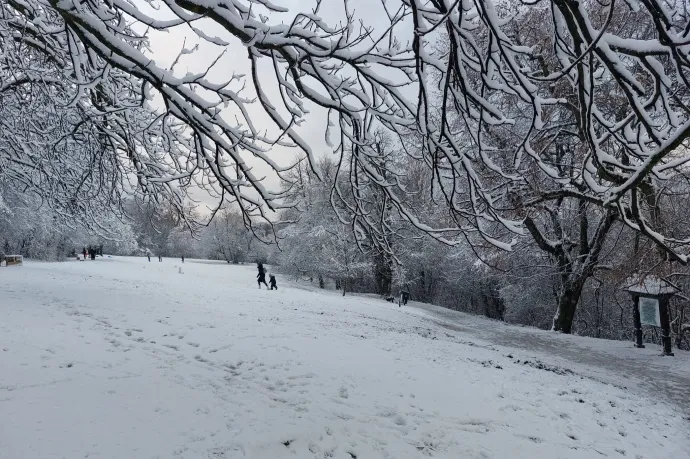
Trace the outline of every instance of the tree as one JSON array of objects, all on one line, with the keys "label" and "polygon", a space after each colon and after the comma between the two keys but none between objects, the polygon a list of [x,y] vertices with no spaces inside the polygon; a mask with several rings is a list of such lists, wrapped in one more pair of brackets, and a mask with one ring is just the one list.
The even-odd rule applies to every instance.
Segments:
[{"label": "tree", "polygon": [[179,142],[184,141],[179,130],[142,103],[142,95],[132,83],[128,75],[107,64],[92,50],[86,50],[49,3],[38,2],[11,1],[0,4],[0,140],[0,176],[16,187],[39,196],[61,222],[72,225],[76,220],[97,233],[100,221],[112,214],[123,217],[123,194],[153,195],[157,201],[180,207],[182,201],[179,190],[188,174],[167,164],[165,151],[175,151]]},{"label": "tree", "polygon": [[[131,220],[136,235],[139,247],[149,252],[162,256],[181,255],[175,251],[171,245],[173,241],[172,236],[182,230],[184,222],[179,211],[185,207],[176,208],[151,201],[141,202],[134,200],[129,200],[125,206],[126,214]],[[184,215],[193,215],[193,209],[184,209]],[[190,238],[192,237],[188,228],[185,228]]]},{"label": "tree", "polygon": [[[118,81],[128,91],[106,97],[114,112],[123,105],[140,106],[149,96],[161,98],[164,109],[154,124],[170,151],[155,149],[143,157],[138,148],[127,148],[142,187],[204,176],[196,182],[215,194],[233,196],[243,211],[268,218],[267,211],[284,207],[283,195],[265,187],[261,176],[255,175],[249,157],[255,158],[281,175],[291,166],[280,166],[268,155],[271,146],[291,144],[303,151],[313,169],[316,162],[312,149],[295,130],[313,105],[328,110],[327,126],[336,125],[340,139],[334,149],[342,155],[351,144],[350,167],[338,169],[355,189],[365,178],[380,187],[400,216],[416,228],[447,244],[460,244],[468,233],[505,250],[515,246],[515,236],[525,232],[521,219],[503,211],[508,192],[520,191],[527,182],[525,170],[532,169],[544,179],[564,186],[537,197],[546,201],[571,196],[603,209],[615,208],[623,223],[647,236],[683,264],[689,235],[662,237],[663,230],[653,219],[653,183],[681,173],[689,157],[681,147],[690,132],[686,70],[690,61],[683,43],[688,19],[681,4],[669,5],[650,0],[637,9],[623,3],[597,4],[572,0],[552,0],[548,3],[495,5],[487,0],[450,4],[437,0],[405,0],[393,11],[386,2],[372,11],[388,21],[386,29],[356,28],[356,15],[343,2],[343,27],[332,27],[319,15],[320,2],[310,12],[289,11],[266,2],[163,0],[155,16],[129,3],[32,0],[13,0],[4,7],[10,30],[16,22],[61,61],[81,63],[75,74],[77,91],[91,87],[101,79]],[[210,67],[183,77],[151,60],[145,52],[146,35],[131,25],[136,23],[161,32],[185,25],[202,42],[222,48],[233,42],[245,44],[251,72],[247,79],[262,110],[274,123],[278,133],[271,137],[256,128],[248,107],[252,97],[243,97],[235,84],[241,77],[235,74],[222,83],[209,80]],[[393,177],[386,178],[376,169],[375,134],[377,124],[402,137],[414,131],[422,141],[422,148],[411,155],[431,170],[451,216],[452,226],[434,226],[404,204],[405,191]],[[574,114],[585,152],[573,175],[563,176],[542,158],[570,131],[562,126],[563,116]],[[544,46],[529,46],[517,31],[526,14],[552,18]],[[355,201],[352,217],[380,232],[382,223],[367,219]],[[231,104],[239,122],[230,125],[221,114],[225,104]],[[520,134],[497,144],[495,134],[518,127]],[[448,40],[447,52],[437,54],[432,47],[444,32]],[[560,85],[572,86],[572,97],[560,97],[552,91]],[[222,37],[204,33],[203,22],[220,27]],[[440,105],[432,95],[437,84],[442,94]],[[277,97],[267,95],[270,84],[278,88]],[[137,145],[149,145],[144,136],[137,135]],[[264,65],[274,67],[274,72],[263,72]],[[195,51],[184,49],[179,58]],[[411,37],[409,47],[401,37]]]},{"label": "tree", "polygon": [[229,263],[238,264],[246,261],[250,251],[254,237],[251,231],[244,225],[242,213],[235,209],[223,209],[214,219],[206,230],[205,238],[210,246],[213,255],[219,255]]},{"label": "tree", "polygon": [[27,257],[45,260],[62,260],[74,251],[80,252],[82,247],[103,245],[107,254],[131,255],[136,249],[137,245],[134,234],[128,222],[121,220],[113,215],[105,216],[94,229],[82,226],[79,221],[66,221],[34,193],[19,193],[11,184],[0,182],[0,252],[21,254]]}]

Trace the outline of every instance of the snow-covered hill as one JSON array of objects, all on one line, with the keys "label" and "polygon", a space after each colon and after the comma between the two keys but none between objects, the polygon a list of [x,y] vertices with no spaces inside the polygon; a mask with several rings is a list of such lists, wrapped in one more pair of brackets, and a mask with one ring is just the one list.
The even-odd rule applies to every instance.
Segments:
[{"label": "snow-covered hill", "polygon": [[567,366],[535,359],[533,351],[522,352],[477,336],[475,320],[469,330],[443,323],[433,313],[371,299],[297,288],[279,277],[279,291],[257,290],[254,268],[209,262],[123,258],[104,258],[94,262],[26,263],[24,267],[0,268],[0,458],[225,458],[524,458],[633,458],[690,457],[690,423],[675,401],[656,398],[641,386],[628,387],[614,366],[607,375],[599,366],[596,378]]}]

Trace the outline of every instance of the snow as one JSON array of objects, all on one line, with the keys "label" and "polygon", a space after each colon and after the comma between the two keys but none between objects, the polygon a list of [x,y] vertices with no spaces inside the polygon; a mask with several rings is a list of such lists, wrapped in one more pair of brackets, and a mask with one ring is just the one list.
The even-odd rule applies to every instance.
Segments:
[{"label": "snow", "polygon": [[624,289],[629,292],[634,293],[639,293],[653,295],[668,295],[677,293],[679,290],[669,282],[654,275],[641,276],[636,274],[632,276],[625,281]]},{"label": "snow", "polygon": [[[255,288],[255,267],[189,260],[164,259],[162,263],[141,258],[111,258],[60,263],[25,262],[24,266],[0,268],[0,458],[339,458],[497,458],[688,457],[690,449],[687,409],[638,385],[627,387],[628,379],[615,368],[596,368],[597,379],[589,375],[586,363],[549,360],[549,355],[480,337],[477,329],[498,330],[497,323],[456,314],[451,320],[467,321],[467,327],[439,319],[438,312],[394,305],[375,298],[346,297],[297,284],[278,276],[278,292]],[[510,333],[532,342],[536,332],[512,326]],[[684,353],[671,363],[686,363]]]}]

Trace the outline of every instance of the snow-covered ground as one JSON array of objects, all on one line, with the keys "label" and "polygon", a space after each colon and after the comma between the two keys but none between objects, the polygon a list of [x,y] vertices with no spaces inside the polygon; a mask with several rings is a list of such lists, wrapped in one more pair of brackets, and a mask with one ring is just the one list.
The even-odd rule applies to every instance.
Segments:
[{"label": "snow-covered ground", "polygon": [[[558,355],[558,366],[534,348],[521,351],[516,343],[492,343],[492,335],[478,336],[482,321],[467,318],[468,330],[463,330],[461,315],[439,319],[438,312],[395,306],[377,299],[350,297],[293,286],[279,277],[279,291],[257,290],[254,267],[208,262],[122,258],[104,258],[93,262],[27,263],[22,267],[0,268],[0,458],[215,458],[494,458],[690,458],[690,423],[675,400],[656,396],[642,384],[629,384],[628,374],[601,365],[588,370],[586,361],[568,365],[568,355]],[[528,341],[539,334],[524,330]],[[674,362],[689,362],[684,355]]]}]

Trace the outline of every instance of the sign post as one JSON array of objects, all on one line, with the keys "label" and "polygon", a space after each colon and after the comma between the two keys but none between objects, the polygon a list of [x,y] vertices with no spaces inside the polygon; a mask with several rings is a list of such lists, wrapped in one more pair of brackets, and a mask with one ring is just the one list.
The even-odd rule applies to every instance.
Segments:
[{"label": "sign post", "polygon": [[644,348],[641,318],[639,307],[639,296],[633,296],[633,306],[634,320],[635,346],[638,348]]},{"label": "sign post", "polygon": [[669,282],[652,275],[641,277],[636,275],[630,278],[626,284],[625,290],[631,294],[633,301],[633,313],[635,333],[635,347],[644,348],[643,340],[642,325],[656,326],[661,328],[663,355],[668,356],[673,356],[670,332],[670,324],[668,311],[669,299],[679,290]]}]

